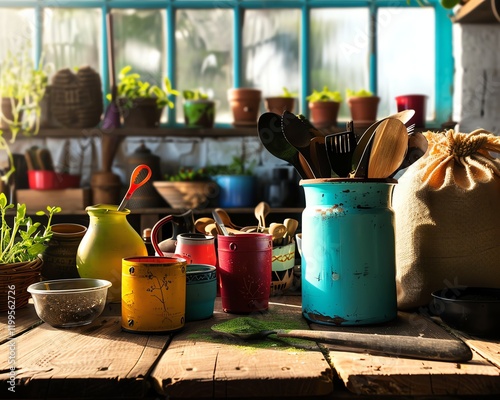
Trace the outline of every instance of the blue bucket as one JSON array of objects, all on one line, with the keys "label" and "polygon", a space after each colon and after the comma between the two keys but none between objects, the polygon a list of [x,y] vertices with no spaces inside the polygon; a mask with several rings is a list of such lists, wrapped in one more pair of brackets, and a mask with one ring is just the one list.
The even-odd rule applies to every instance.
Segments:
[{"label": "blue bucket", "polygon": [[220,188],[219,206],[223,208],[250,207],[255,206],[256,182],[256,177],[248,175],[218,175],[213,178]]},{"label": "blue bucket", "polygon": [[395,250],[394,213],[391,207],[394,180],[345,180],[331,178],[303,180],[299,183],[305,188],[306,206],[302,214],[302,310],[304,317],[313,322],[328,325],[359,325],[379,323],[394,319],[397,315],[395,272]]}]

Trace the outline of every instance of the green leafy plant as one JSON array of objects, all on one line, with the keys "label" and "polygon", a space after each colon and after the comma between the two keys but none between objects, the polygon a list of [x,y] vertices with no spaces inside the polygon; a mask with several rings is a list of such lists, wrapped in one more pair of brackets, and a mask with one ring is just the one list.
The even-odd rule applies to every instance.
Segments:
[{"label": "green leafy plant", "polygon": [[310,102],[333,101],[338,102],[342,102],[342,97],[339,91],[330,91],[328,87],[324,86],[322,90],[322,91],[313,90],[313,92],[308,96],[305,98]]},{"label": "green leafy plant", "polygon": [[13,218],[12,228],[8,223],[6,217],[7,211],[14,208],[14,204],[9,204],[5,193],[0,193],[0,212],[1,216],[0,243],[0,263],[10,263],[30,261],[34,260],[37,256],[43,252],[52,236],[51,225],[53,215],[61,211],[61,207],[47,207],[47,212],[39,211],[35,214],[39,216],[46,215],[48,219],[47,225],[43,228],[39,222],[33,222],[31,218],[26,215],[26,204],[17,204],[16,212]]},{"label": "green leafy plant", "polygon": [[[119,73],[118,77],[119,81],[117,87],[117,91],[118,97],[125,100],[123,106],[126,108],[132,108],[134,100],[144,98],[156,98],[156,102],[158,109],[167,106],[171,108],[175,107],[173,101],[171,101],[169,96],[178,96],[180,92],[172,88],[171,83],[168,77],[163,78],[163,83],[166,89],[163,89],[156,85],[141,80],[140,74],[132,72],[132,66],[125,66]],[[108,94],[106,99],[111,100],[111,94]]]},{"label": "green leafy plant", "polygon": [[231,164],[225,165],[218,165],[208,166],[206,169],[208,174],[212,176],[219,175],[253,175],[255,166],[256,166],[256,160],[247,165],[245,157],[241,156],[233,156]]},{"label": "green leafy plant", "polygon": [[[460,4],[462,0],[440,0],[440,3],[443,8],[447,9],[451,9]],[[429,5],[430,3],[426,0],[416,0],[417,4],[421,6]],[[410,6],[411,0],[406,0],[408,6],[409,4]]]},{"label": "green leafy plant", "polygon": [[291,92],[285,87],[283,87],[283,92],[282,97],[288,98],[297,97],[298,95],[297,93]]},{"label": "green leafy plant", "polygon": [[349,97],[369,97],[373,96],[373,93],[372,92],[365,89],[361,89],[357,91],[351,90],[352,89],[347,89],[346,92],[346,96]]},{"label": "green leafy plant", "polygon": [[183,96],[185,100],[206,100],[209,98],[208,94],[204,93],[203,91],[199,89],[194,89],[196,90],[184,90],[183,92]]},{"label": "green leafy plant", "polygon": [[190,181],[207,181],[211,180],[210,175],[206,168],[195,168],[181,167],[176,174],[171,174],[173,175],[166,174],[164,178],[168,181],[178,182],[179,181],[189,182]]},{"label": "green leafy plant", "polygon": [[17,53],[7,52],[7,56],[0,65],[0,98],[8,104],[10,104],[10,113],[4,112],[0,112],[0,118],[4,125],[8,126],[11,136],[10,140],[7,140],[4,135],[4,131],[0,130],[0,149],[5,151],[9,160],[10,168],[1,178],[3,182],[8,183],[10,177],[15,171],[12,153],[8,143],[14,143],[17,137],[20,132],[27,136],[36,135],[40,129],[41,102],[45,94],[48,81],[48,67],[44,67],[41,60],[37,68],[29,54],[28,49]]}]

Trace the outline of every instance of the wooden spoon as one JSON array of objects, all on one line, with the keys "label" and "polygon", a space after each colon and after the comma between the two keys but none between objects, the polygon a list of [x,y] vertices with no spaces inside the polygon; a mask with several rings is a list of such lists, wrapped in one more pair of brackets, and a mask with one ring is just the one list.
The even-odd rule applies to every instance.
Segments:
[{"label": "wooden spoon", "polygon": [[375,132],[368,165],[368,178],[378,178],[385,179],[392,175],[399,167],[402,163],[408,148],[408,134],[405,125],[400,121],[396,119],[387,119],[379,125]]},{"label": "wooden spoon", "polygon": [[370,126],[363,134],[359,140],[352,156],[352,164],[355,171],[353,175],[358,178],[366,178],[366,170],[368,166],[368,159],[370,152],[370,148],[375,130],[385,120],[390,118],[399,120],[404,124],[408,122],[415,113],[415,110],[405,110],[377,121]]},{"label": "wooden spoon", "polygon": [[242,228],[241,227],[236,225],[232,222],[230,217],[226,211],[224,209],[220,208],[216,208],[214,211],[218,214],[225,226],[236,230],[240,230]]},{"label": "wooden spoon", "polygon": [[262,230],[266,228],[266,224],[265,219],[266,217],[269,213],[271,209],[269,205],[266,202],[262,201],[256,206],[254,210],[254,214],[255,216],[258,221],[258,231]]},{"label": "wooden spoon", "polygon": [[276,223],[271,223],[269,227],[269,232],[272,236],[273,245],[277,245],[277,246],[282,244],[282,240],[287,231],[287,230],[284,224]]},{"label": "wooden spoon", "polygon": [[286,218],[283,223],[283,224],[286,228],[287,231],[283,239],[283,245],[287,245],[288,244],[292,241],[299,224],[300,223],[296,220],[292,218]]},{"label": "wooden spoon", "polygon": [[207,225],[212,224],[215,222],[212,218],[204,217],[200,218],[198,218],[195,222],[195,229],[199,232],[204,234],[206,233],[206,229],[205,229]]}]

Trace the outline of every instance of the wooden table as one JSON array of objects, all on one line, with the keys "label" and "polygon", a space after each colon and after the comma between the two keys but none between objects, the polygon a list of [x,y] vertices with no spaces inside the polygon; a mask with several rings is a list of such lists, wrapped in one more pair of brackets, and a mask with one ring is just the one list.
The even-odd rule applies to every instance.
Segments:
[{"label": "wooden table", "polygon": [[[111,306],[91,325],[70,329],[56,329],[38,320],[32,305],[15,312],[15,330],[8,323],[7,313],[0,314],[0,377],[3,382],[0,392],[0,398],[93,398],[111,399],[116,398],[220,399],[275,398],[329,399],[420,398],[424,399],[483,398],[497,398],[500,393],[500,343],[461,336],[473,350],[474,356],[471,361],[461,364],[372,355],[344,351],[307,341],[282,342],[273,336],[261,342],[243,342],[214,334],[210,329],[211,325],[236,316],[223,313],[218,298],[214,317],[209,320],[187,323],[184,329],[176,334],[148,335],[123,332],[120,325],[119,306]],[[350,328],[311,325],[310,329],[328,329],[382,334],[419,335],[438,338],[449,338],[450,333],[434,321],[418,314],[400,313],[396,321],[378,326]],[[272,297],[269,312],[254,317],[265,319],[285,318],[295,325],[308,327],[301,315],[300,296]],[[9,390],[11,373],[15,375],[14,384],[15,393]],[[15,356],[14,361],[9,364],[9,355]]]}]

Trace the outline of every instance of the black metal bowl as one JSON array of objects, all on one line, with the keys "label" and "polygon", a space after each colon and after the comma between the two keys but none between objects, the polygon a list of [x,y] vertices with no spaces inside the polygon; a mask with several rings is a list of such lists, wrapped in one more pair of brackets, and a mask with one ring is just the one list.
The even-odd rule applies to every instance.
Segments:
[{"label": "black metal bowl", "polygon": [[474,336],[493,338],[494,337],[500,337],[500,288],[460,287],[455,288],[447,288],[432,293],[433,301],[434,314],[438,315],[443,321],[451,327]]}]

